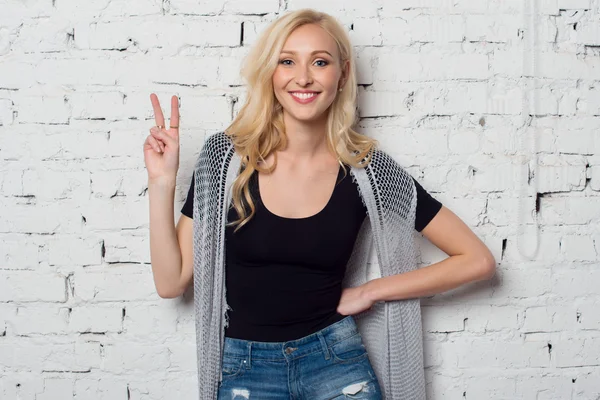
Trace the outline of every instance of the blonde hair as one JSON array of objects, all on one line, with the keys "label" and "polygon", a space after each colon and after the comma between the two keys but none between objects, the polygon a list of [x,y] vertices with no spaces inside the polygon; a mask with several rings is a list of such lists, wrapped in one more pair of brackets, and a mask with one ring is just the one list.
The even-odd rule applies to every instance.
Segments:
[{"label": "blonde hair", "polygon": [[[283,119],[283,108],[275,96],[273,87],[272,78],[279,61],[280,53],[285,42],[293,30],[305,24],[317,24],[332,36],[336,42],[340,56],[340,65],[344,65],[345,61],[349,61],[349,74],[342,91],[338,93],[330,107],[327,122],[327,142],[330,149],[337,157],[339,162],[358,167],[364,167],[370,159],[370,155],[376,144],[375,140],[352,130],[357,120],[356,110],[357,82],[352,47],[348,34],[342,25],[333,16],[311,9],[300,9],[286,14],[274,21],[264,30],[246,56],[240,74],[247,84],[247,95],[245,103],[231,124],[226,128],[225,133],[230,136],[237,151],[242,156],[242,170],[234,181],[232,188],[233,205],[240,218],[230,224],[237,225],[236,231],[248,222],[255,213],[255,206],[250,194],[249,181],[255,171],[270,173],[276,167],[276,160],[269,169],[258,161],[263,161],[272,153],[285,148],[287,141]],[[247,213],[246,204],[251,210]]]}]

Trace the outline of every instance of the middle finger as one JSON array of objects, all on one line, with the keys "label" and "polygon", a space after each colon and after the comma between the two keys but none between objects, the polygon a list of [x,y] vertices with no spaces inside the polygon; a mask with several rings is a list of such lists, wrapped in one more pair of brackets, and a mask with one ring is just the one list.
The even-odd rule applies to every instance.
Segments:
[{"label": "middle finger", "polygon": [[179,100],[177,96],[173,95],[171,99],[171,111],[170,126],[174,126],[178,127],[179,125]]}]

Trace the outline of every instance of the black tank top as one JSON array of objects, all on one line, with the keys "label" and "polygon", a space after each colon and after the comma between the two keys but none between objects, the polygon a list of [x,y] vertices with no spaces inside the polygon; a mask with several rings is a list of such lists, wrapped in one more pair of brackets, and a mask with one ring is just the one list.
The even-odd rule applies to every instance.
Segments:
[{"label": "black tank top", "polygon": [[[257,211],[250,221],[236,232],[234,227],[227,227],[225,232],[226,282],[229,324],[225,331],[227,337],[256,341],[280,342],[297,339],[313,333],[345,317],[336,311],[342,291],[341,283],[359,230],[366,216],[366,210],[347,166],[347,174],[340,167],[336,185],[328,202],[320,212],[309,217],[296,219],[281,217],[272,213],[261,203],[256,172],[250,180],[250,189]],[[415,181],[417,188],[417,217],[414,228],[421,231],[441,208],[441,203],[433,198]],[[182,212],[191,218],[193,214],[193,189],[194,177]],[[236,220],[239,214],[231,207],[228,216],[229,221]]]}]

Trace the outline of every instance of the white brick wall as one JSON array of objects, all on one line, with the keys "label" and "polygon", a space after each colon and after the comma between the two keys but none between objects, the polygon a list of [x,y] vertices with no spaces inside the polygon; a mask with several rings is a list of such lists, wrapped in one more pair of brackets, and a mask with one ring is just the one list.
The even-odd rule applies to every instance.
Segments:
[{"label": "white brick wall", "polygon": [[[416,177],[429,192],[458,214],[489,246],[499,263],[495,278],[422,300],[428,399],[514,399],[559,400],[600,398],[600,163],[600,0],[537,0],[537,114],[523,130],[523,90],[532,71],[523,71],[524,40],[523,0],[163,0],[120,0],[88,2],[77,0],[0,0],[0,400],[147,400],[196,398],[194,323],[190,291],[180,299],[166,300],[156,296],[149,262],[147,177],[141,147],[153,119],[148,94],[156,92],[165,107],[171,94],[181,97],[181,162],[175,209],[178,216],[195,160],[204,138],[228,125],[245,95],[238,73],[242,58],[266,25],[284,11],[310,6],[334,14],[349,30],[357,56],[361,119],[359,130],[373,136]],[[533,261],[519,255],[518,243],[531,253],[537,241],[534,231],[528,228],[526,237],[517,237],[517,223],[533,224],[534,193],[519,199],[519,188],[527,171],[518,160],[523,134],[537,135],[538,167],[533,178],[539,193],[539,252]],[[441,260],[446,255],[418,234],[422,266]],[[518,218],[519,202],[526,205],[525,214]]]}]

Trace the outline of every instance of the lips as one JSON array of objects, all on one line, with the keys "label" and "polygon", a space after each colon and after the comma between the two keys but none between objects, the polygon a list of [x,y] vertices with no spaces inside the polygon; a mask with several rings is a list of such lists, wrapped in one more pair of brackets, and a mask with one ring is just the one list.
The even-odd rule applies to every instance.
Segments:
[{"label": "lips", "polygon": [[306,104],[310,103],[316,99],[319,94],[319,92],[290,92],[290,94],[295,101],[301,104]]}]

